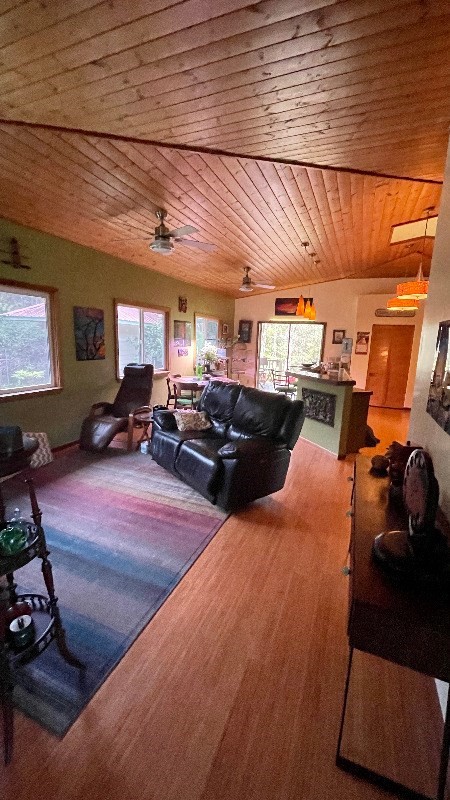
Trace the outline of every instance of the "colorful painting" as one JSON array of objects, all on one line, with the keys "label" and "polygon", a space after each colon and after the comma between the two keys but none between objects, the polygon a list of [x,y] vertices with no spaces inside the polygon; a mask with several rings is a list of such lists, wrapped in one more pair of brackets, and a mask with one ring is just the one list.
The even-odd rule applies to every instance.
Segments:
[{"label": "colorful painting", "polygon": [[76,351],[76,358],[78,361],[91,360],[105,360],[104,322],[104,311],[101,309],[85,307],[74,307],[73,311],[74,317],[74,328]]},{"label": "colorful painting", "polygon": [[449,344],[450,340],[450,320],[440,322],[437,339],[435,361],[429,392],[426,410],[444,431],[450,434],[450,348]]},{"label": "colorful painting", "polygon": [[299,297],[295,298],[275,298],[275,315],[296,315]]}]

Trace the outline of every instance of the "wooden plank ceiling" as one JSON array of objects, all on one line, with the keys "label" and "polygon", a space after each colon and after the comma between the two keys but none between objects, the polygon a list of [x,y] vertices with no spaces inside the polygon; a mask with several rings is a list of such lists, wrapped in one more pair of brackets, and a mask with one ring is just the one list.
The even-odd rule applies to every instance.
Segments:
[{"label": "wooden plank ceiling", "polygon": [[[108,0],[56,0],[52,2],[2,0],[0,7],[0,215],[210,289],[237,296],[244,266],[251,266],[253,279],[285,288],[348,276],[402,276],[416,273],[423,242],[389,246],[391,225],[423,217],[427,207],[439,205],[450,118],[450,16],[448,4],[414,0],[268,0],[250,4],[241,0]],[[170,228],[192,223],[199,230],[194,238],[217,245],[217,253],[203,253],[178,243],[172,256],[154,255],[149,249],[158,206],[167,209]],[[423,268],[428,271],[432,242],[427,241]]]}]

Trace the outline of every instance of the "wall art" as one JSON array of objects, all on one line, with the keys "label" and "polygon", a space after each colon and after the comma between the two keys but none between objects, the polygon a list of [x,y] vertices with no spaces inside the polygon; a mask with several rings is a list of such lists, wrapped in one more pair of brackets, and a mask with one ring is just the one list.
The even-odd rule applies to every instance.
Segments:
[{"label": "wall art", "polygon": [[243,343],[247,343],[247,344],[251,342],[252,328],[253,322],[246,320],[240,320],[239,325],[238,332],[239,342]]},{"label": "wall art", "polygon": [[192,323],[189,321],[174,320],[174,346],[187,347],[191,346],[192,340]]},{"label": "wall art", "polygon": [[302,397],[305,408],[305,416],[310,419],[334,427],[336,403],[336,395],[309,389],[302,388]]},{"label": "wall art", "polygon": [[189,350],[188,352],[188,348],[178,348],[178,349],[177,353],[178,357],[184,357],[188,356]]},{"label": "wall art", "polygon": [[105,360],[104,322],[104,311],[100,309],[88,307],[73,307],[74,323],[74,330],[76,350],[76,358],[78,361],[91,360]]},{"label": "wall art", "polygon": [[450,434],[450,348],[449,344],[450,338],[450,320],[440,322],[439,326],[436,347],[435,363],[432,375],[426,410],[430,415],[445,432]]},{"label": "wall art", "polygon": [[345,329],[334,329],[333,332],[332,339],[332,343],[335,344],[342,344],[346,332]]},{"label": "wall art", "polygon": [[178,301],[178,310],[183,313],[187,313],[187,298],[185,297],[179,296]]},{"label": "wall art", "polygon": [[368,348],[370,336],[370,332],[366,331],[358,331],[356,337],[355,354],[368,354]]}]

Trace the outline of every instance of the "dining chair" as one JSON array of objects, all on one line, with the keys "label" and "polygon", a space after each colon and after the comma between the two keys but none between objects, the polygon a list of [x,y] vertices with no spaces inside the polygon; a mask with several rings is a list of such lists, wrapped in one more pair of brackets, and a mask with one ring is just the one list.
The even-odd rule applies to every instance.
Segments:
[{"label": "dining chair", "polygon": [[181,408],[181,407],[194,409],[197,404],[197,393],[202,389],[194,382],[191,381],[183,383],[178,381],[174,383],[174,392],[175,396],[174,409]]},{"label": "dining chair", "polygon": [[297,392],[297,388],[296,383],[291,383],[285,373],[274,370],[272,370],[272,376],[274,389],[276,392],[285,394],[286,397],[293,399]]},{"label": "dining chair", "polygon": [[173,383],[173,379],[181,377],[180,374],[172,374],[174,375],[169,375],[166,379],[168,395],[167,398],[166,407],[169,408],[171,404],[175,407],[175,387]]}]

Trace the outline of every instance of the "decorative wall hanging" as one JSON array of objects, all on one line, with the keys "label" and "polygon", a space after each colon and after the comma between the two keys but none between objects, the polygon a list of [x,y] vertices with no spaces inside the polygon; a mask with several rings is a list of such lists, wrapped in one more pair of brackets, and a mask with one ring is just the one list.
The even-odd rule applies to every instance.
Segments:
[{"label": "decorative wall hanging", "polygon": [[178,357],[184,357],[188,356],[188,348],[178,348],[178,349],[177,353]]},{"label": "decorative wall hanging", "polygon": [[310,419],[334,427],[336,403],[336,395],[309,389],[302,387],[302,397],[305,408],[305,416]]},{"label": "decorative wall hanging", "polygon": [[450,338],[450,320],[440,322],[437,337],[435,364],[432,376],[426,410],[444,431],[450,434],[450,348],[449,344]]},{"label": "decorative wall hanging", "polygon": [[0,249],[0,254],[8,256],[8,259],[1,259],[1,263],[9,265],[17,269],[32,269],[29,265],[25,263],[27,257],[21,255],[18,240],[14,237],[8,240],[8,250]]},{"label": "decorative wall hanging", "polygon": [[76,358],[78,361],[91,360],[105,360],[104,322],[104,311],[100,309],[84,307],[73,307],[74,321],[74,329],[76,349]]},{"label": "decorative wall hanging", "polygon": [[178,310],[183,313],[187,313],[187,298],[185,297],[179,296],[178,301]]},{"label": "decorative wall hanging", "polygon": [[191,346],[192,340],[192,324],[190,321],[186,321],[174,320],[174,346],[187,347]]},{"label": "decorative wall hanging", "polygon": [[298,297],[294,298],[275,298],[275,315],[290,315],[294,316],[296,315],[299,298]]},{"label": "decorative wall hanging", "polygon": [[370,332],[364,331],[358,331],[356,337],[355,354],[368,354],[368,348],[370,336]]},{"label": "decorative wall hanging", "polygon": [[335,344],[342,344],[342,342],[345,337],[346,330],[342,329],[335,329],[333,330],[332,343]]},{"label": "decorative wall hanging", "polygon": [[224,323],[222,325],[222,337],[224,337],[228,336],[229,332],[229,328],[228,324]]},{"label": "decorative wall hanging", "polygon": [[239,323],[238,334],[239,338],[239,342],[245,343],[247,344],[251,342],[252,330],[252,325],[253,325],[252,321],[244,320],[240,320]]}]

